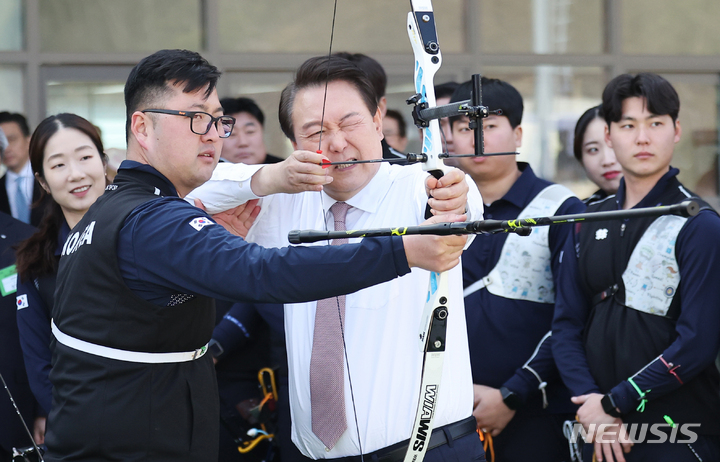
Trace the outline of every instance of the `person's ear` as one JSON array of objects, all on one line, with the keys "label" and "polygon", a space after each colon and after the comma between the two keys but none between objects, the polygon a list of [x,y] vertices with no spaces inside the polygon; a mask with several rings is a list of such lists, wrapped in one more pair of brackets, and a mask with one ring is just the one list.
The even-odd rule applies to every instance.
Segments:
[{"label": "person's ear", "polygon": [[149,147],[150,136],[154,129],[153,122],[150,115],[136,110],[131,117],[131,123],[130,127],[132,135],[143,149],[147,150]]},{"label": "person's ear", "polygon": [[37,173],[38,172],[34,173],[36,179],[43,189],[47,194],[51,194],[49,187],[44,179]]},{"label": "person's ear", "polygon": [[678,144],[677,143],[681,140],[680,139],[682,133],[682,129],[679,120],[675,120],[675,130],[674,143]]},{"label": "person's ear", "polygon": [[604,138],[606,143],[609,147],[614,149],[612,143],[612,141],[610,137],[610,130],[609,125],[606,124],[605,128],[604,129]]},{"label": "person's ear", "polygon": [[380,107],[379,105],[376,111],[375,115],[373,117],[373,123],[375,126],[376,131],[378,134],[380,138],[380,140],[384,139],[384,135],[382,130],[383,128],[383,115]]},{"label": "person's ear", "polygon": [[519,125],[514,129],[515,147],[519,149],[522,145],[522,141],[523,133],[521,125]]},{"label": "person's ear", "polygon": [[381,97],[378,103],[378,109],[380,110],[381,116],[381,120],[382,118],[383,120],[386,115],[387,111],[387,100],[385,96]]}]

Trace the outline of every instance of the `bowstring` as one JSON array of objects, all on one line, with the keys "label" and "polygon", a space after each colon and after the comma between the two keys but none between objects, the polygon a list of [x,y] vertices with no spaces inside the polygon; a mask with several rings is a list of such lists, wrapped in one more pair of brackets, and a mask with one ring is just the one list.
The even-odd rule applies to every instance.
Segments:
[{"label": "bowstring", "polygon": [[[344,330],[344,324],[338,296],[335,296],[340,326],[340,331],[342,340],[345,364],[348,375],[349,388],[353,412],[354,421],[355,423],[361,462],[364,462],[364,457],[358,422],[357,411],[354,396],[353,388],[350,371],[348,355]],[[330,67],[330,59],[332,55],[332,48],[336,18],[337,6],[337,0],[334,0],[334,5],[331,30],[331,34],[328,55],[328,59],[321,117],[320,130],[317,153],[322,155],[322,137],[324,130],[324,118],[326,106]],[[327,232],[328,226],[322,199],[322,191],[320,191],[321,210],[323,213],[323,223]]]},{"label": "bowstring", "polygon": [[320,133],[318,147],[318,153],[322,153],[322,149],[321,145],[322,139],[322,135],[324,131],[324,119],[326,104],[327,94],[329,79],[330,64],[329,61],[332,55],[332,47],[334,36],[334,32],[336,16],[337,6],[337,0],[334,0],[334,7],[332,20],[331,33],[328,56],[328,62],[326,75],[326,79],[324,91],[323,103],[321,116]]},{"label": "bowstring", "polygon": [[441,134],[442,143],[443,149],[443,153],[449,154],[447,143],[446,136],[441,123],[440,124],[440,120],[438,120],[439,129]]},{"label": "bowstring", "polygon": [[[330,59],[332,55],[332,47],[334,36],[334,32],[337,8],[337,0],[334,0],[334,6],[332,20],[330,41],[328,55],[328,60],[326,70],[326,80],[324,88],[324,92],[321,116],[320,130],[317,153],[322,155],[322,137],[324,130],[324,118],[326,105],[328,85],[329,83]],[[322,189],[319,194],[322,216],[322,220],[325,231],[329,231],[327,223],[327,219],[322,198]]]}]

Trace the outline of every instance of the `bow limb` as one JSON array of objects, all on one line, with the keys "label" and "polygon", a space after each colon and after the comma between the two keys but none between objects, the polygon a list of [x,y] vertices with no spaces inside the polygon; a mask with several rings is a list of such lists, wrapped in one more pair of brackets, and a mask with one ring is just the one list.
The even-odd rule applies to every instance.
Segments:
[{"label": "bow limb", "polygon": [[[436,103],[433,80],[442,63],[442,56],[438,42],[433,10],[431,0],[411,0],[412,11],[407,14],[407,29],[414,56],[414,83],[416,96],[420,98],[417,104],[427,108],[435,107]],[[424,170],[430,172],[435,178],[440,179],[448,168],[439,156],[442,152],[439,123],[438,119],[432,119],[422,127],[422,147],[421,151],[426,157],[422,165]],[[421,352],[425,350],[427,339],[427,332],[434,307],[430,307],[432,296],[437,295],[438,279],[442,282],[445,288],[443,296],[447,300],[447,288],[446,273],[432,273],[427,303],[425,308],[420,327],[419,339]],[[433,291],[433,282],[437,283]]]},{"label": "bow limb", "polygon": [[[414,54],[415,61],[414,72],[414,84],[416,93],[419,97],[419,103],[425,107],[430,108],[437,106],[434,90],[434,77],[442,63],[442,56],[438,42],[433,10],[431,0],[411,0],[412,11],[408,13],[407,21],[408,33]],[[426,126],[422,126],[423,135],[421,153],[428,157],[422,164],[424,169],[439,179],[447,169],[441,157],[442,149],[439,121],[433,118]]]}]

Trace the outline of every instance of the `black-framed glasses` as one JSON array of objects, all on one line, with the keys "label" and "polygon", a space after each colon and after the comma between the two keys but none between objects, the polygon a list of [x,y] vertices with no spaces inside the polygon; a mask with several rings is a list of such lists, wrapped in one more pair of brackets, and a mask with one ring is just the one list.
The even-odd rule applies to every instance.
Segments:
[{"label": "black-framed glasses", "polygon": [[204,135],[208,133],[214,123],[220,138],[227,138],[231,135],[236,119],[233,117],[225,115],[214,117],[209,113],[198,111],[184,111],[164,109],[148,109],[140,111],[144,113],[155,113],[184,116],[190,118],[190,127],[192,132],[198,135]]}]

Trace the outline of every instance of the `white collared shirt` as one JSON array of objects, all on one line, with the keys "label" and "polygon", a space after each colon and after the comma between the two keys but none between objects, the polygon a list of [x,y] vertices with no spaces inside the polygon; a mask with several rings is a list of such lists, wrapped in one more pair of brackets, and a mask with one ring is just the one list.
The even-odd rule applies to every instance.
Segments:
[{"label": "white collared shirt", "polygon": [[19,174],[15,173],[8,169],[5,175],[5,182],[8,199],[10,206],[11,214],[14,218],[18,218],[18,212],[16,206],[17,180],[18,176],[22,178],[22,187],[28,206],[32,205],[33,199],[34,177],[30,161],[28,160]]},{"label": "white collared shirt", "polygon": [[[423,357],[418,340],[420,321],[427,293],[429,273],[417,268],[402,277],[346,296],[345,336],[353,393],[351,397],[347,368],[345,372],[345,402],[348,428],[332,450],[328,451],[312,431],[309,374],[316,302],[288,304],[285,310],[285,324],[290,376],[290,400],[292,419],[292,439],[303,454],[314,459],[359,455],[357,419],[363,452],[368,453],[409,438],[418,405]],[[416,225],[423,222],[427,199],[424,182],[428,175],[419,165],[402,167],[383,164],[370,182],[357,194],[346,202],[352,206],[346,217],[346,229],[359,229]],[[445,360],[434,424],[436,428],[469,417],[473,407],[473,391],[463,299],[462,269],[459,265],[450,271],[449,286],[450,299]],[[287,232],[296,229],[335,229],[329,208],[335,201],[324,193],[308,192],[294,195],[280,194],[261,199],[261,212],[246,239],[267,247],[284,247],[288,245]],[[474,182],[467,176],[469,220],[482,220],[482,200]],[[317,274],[318,285],[323,283],[323,274]]]}]

